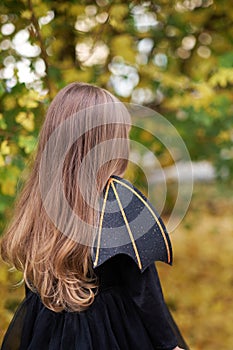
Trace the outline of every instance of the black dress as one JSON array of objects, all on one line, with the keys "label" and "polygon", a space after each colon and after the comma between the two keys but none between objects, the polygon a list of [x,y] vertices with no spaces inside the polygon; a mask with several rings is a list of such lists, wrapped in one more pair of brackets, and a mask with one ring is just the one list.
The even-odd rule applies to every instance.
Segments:
[{"label": "black dress", "polygon": [[158,276],[154,263],[150,264],[142,274],[132,258],[124,254],[117,254],[95,269],[99,279],[100,287],[93,303],[89,308],[81,312],[71,312],[63,311],[59,313],[54,312],[45,307],[41,301],[39,295],[26,288],[25,298],[19,306],[5,335],[1,350],[106,350],[142,350],[163,349],[169,350],[174,349],[178,344],[181,348],[188,349],[164,301]]}]

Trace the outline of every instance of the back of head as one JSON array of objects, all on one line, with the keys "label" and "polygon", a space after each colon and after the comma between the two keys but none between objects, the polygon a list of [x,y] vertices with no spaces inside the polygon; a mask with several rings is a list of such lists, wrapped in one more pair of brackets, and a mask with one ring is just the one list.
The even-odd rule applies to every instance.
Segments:
[{"label": "back of head", "polygon": [[6,231],[1,243],[1,254],[4,260],[12,264],[18,269],[23,271],[25,281],[31,289],[36,289],[45,305],[52,310],[57,312],[66,309],[73,311],[81,311],[93,303],[98,283],[92,267],[91,254],[91,247],[94,237],[95,229],[98,224],[98,199],[111,175],[122,175],[127,167],[129,147],[128,136],[130,125],[130,117],[125,107],[115,97],[105,90],[92,85],[81,83],[72,83],[61,90],[51,103],[40,133],[36,156],[31,173],[16,203],[13,219]]}]

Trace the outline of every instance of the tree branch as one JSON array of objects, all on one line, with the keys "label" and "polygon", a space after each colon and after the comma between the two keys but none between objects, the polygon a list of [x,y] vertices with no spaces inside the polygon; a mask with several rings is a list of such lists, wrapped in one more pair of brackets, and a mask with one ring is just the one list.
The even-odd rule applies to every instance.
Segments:
[{"label": "tree branch", "polygon": [[41,35],[40,27],[38,21],[34,12],[33,5],[31,0],[28,0],[28,6],[31,12],[31,23],[33,24],[35,31],[36,37],[37,37],[39,42],[39,46],[41,50],[41,58],[44,60],[45,64],[45,68],[46,74],[44,79],[46,84],[47,89],[48,87],[48,92],[50,99],[52,96],[52,91],[50,82],[48,74],[49,63],[48,62],[48,56],[44,43],[43,39]]}]

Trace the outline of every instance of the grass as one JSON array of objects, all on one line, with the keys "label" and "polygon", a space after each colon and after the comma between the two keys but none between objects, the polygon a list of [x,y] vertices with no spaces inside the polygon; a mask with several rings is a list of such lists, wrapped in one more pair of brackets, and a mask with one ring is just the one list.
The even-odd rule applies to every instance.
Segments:
[{"label": "grass", "polygon": [[[212,184],[195,185],[192,201],[188,213],[179,226],[171,235],[174,254],[174,263],[172,267],[161,263],[157,263],[165,298],[187,342],[192,350],[232,350],[233,342],[233,334],[232,330],[233,320],[233,300],[232,296],[233,278],[232,266],[233,256],[233,199],[227,186]],[[1,316],[0,341],[10,321],[17,306],[24,296],[24,287],[13,288],[12,285],[20,280],[21,274],[8,272],[6,266],[0,261],[0,312]]]}]

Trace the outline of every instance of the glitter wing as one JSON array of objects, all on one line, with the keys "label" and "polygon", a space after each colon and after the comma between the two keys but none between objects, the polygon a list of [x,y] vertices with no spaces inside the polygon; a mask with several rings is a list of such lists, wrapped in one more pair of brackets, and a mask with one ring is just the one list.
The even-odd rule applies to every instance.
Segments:
[{"label": "glitter wing", "polygon": [[150,202],[141,192],[128,181],[119,177],[114,175],[109,179],[104,191],[104,195],[102,200],[100,217],[98,230],[93,247],[92,252],[93,267],[96,268],[112,257],[118,254],[127,254],[133,259],[142,273],[149,265],[155,261],[162,261],[171,265],[172,263],[172,246],[167,231],[163,222]]}]

